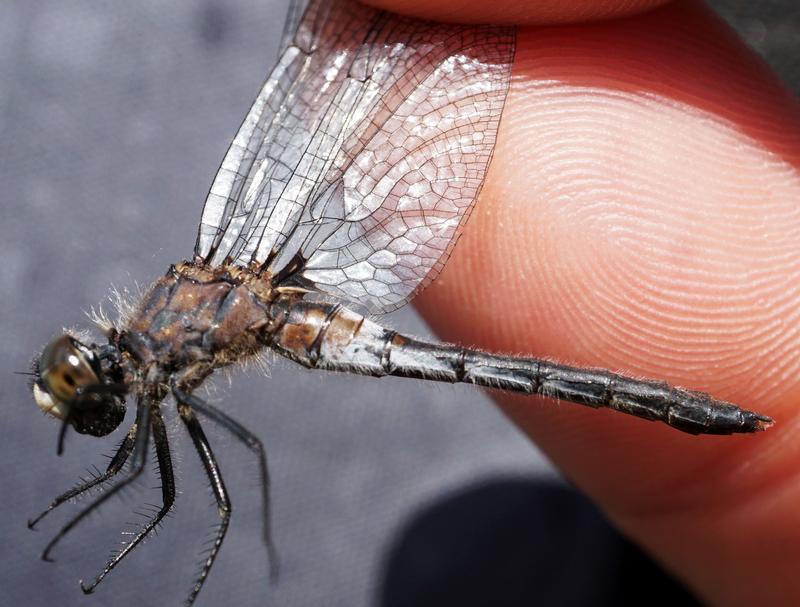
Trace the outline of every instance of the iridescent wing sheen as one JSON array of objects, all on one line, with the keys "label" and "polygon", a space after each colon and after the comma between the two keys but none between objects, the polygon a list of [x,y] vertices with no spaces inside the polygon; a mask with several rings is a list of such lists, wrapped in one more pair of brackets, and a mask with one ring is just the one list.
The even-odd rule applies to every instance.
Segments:
[{"label": "iridescent wing sheen", "polygon": [[293,279],[305,286],[364,306],[377,313],[400,307],[439,273],[479,192],[491,158],[509,82],[514,50],[514,30],[506,27],[444,25],[400,17],[347,0],[312,0],[232,143],[212,185],[203,212],[195,252],[209,264],[257,265],[276,274],[292,260],[305,260]]}]

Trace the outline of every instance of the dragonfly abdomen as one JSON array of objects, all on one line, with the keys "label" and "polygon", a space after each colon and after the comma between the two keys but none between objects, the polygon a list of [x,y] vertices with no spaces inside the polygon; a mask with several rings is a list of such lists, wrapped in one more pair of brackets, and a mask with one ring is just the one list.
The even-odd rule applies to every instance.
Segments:
[{"label": "dragonfly abdomen", "polygon": [[523,393],[541,395],[598,408],[608,408],[649,420],[658,420],[687,433],[725,434],[754,432],[763,429],[771,423],[770,419],[705,394],[673,387],[664,382],[635,379],[605,370],[578,368],[539,359],[498,355],[454,345],[429,343],[402,336],[341,306],[327,303],[301,301],[287,305],[281,314],[282,323],[273,337],[273,345],[279,352],[308,367],[376,376],[388,375],[451,382],[459,382]]}]

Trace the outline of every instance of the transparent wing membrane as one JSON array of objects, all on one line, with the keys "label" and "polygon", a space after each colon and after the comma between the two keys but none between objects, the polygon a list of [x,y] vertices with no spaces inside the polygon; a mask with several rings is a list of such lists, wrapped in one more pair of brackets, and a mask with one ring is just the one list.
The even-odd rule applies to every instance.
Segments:
[{"label": "transparent wing membrane", "polygon": [[326,1],[312,0],[233,141],[213,183],[202,216],[195,253],[210,263],[256,264],[276,273],[299,255],[306,263],[295,278],[315,289],[384,313],[402,305],[439,272],[483,183],[492,154],[509,81],[515,38],[512,28],[436,24],[392,15],[348,0]]}]

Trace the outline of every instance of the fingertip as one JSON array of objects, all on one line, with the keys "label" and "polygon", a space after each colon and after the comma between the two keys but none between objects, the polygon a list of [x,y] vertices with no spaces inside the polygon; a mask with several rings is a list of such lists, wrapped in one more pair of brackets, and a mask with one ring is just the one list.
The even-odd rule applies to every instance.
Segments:
[{"label": "fingertip", "polygon": [[[777,528],[792,524],[800,484],[794,481],[800,450],[796,438],[800,384],[800,293],[793,287],[800,282],[800,115],[797,104],[765,68],[707,9],[684,1],[632,19],[591,25],[519,30],[513,80],[487,181],[462,238],[442,274],[417,301],[423,313],[445,339],[494,351],[552,358],[570,364],[604,367],[701,391],[759,413],[746,419],[756,431],[777,420],[769,431],[731,437],[690,436],[615,412],[495,393],[505,412],[620,524],[711,599],[721,604],[754,604],[764,591],[757,584],[733,584],[754,570],[770,580],[770,604],[796,604],[798,589],[773,572],[782,570],[770,552],[786,544]],[[798,557],[794,544],[784,554]]]},{"label": "fingertip", "polygon": [[[798,112],[772,76],[706,11],[683,3],[622,23],[520,31],[514,76],[489,177],[465,234],[441,277],[419,301],[436,325],[483,347],[551,356],[569,363],[600,365],[711,392],[745,407],[758,403],[769,414],[800,387],[785,377],[800,373],[800,350],[783,329],[800,323],[796,291],[786,288],[800,273],[797,251],[798,147]],[[456,315],[437,293],[462,302]]]},{"label": "fingertip", "polygon": [[536,2],[521,2],[517,0],[496,0],[492,2],[481,0],[367,0],[367,3],[390,11],[426,19],[449,22],[536,25],[588,22],[629,16],[650,10],[666,3],[670,0],[540,0]]}]

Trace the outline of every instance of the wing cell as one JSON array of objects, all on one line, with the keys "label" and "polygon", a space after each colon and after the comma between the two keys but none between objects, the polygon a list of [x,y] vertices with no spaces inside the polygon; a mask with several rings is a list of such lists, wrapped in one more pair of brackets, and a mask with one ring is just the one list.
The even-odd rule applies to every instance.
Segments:
[{"label": "wing cell", "polygon": [[401,306],[439,273],[481,188],[490,161],[508,87],[514,50],[514,29],[502,27],[442,25],[400,17],[347,0],[311,1],[299,25],[240,128],[212,185],[200,225],[196,253],[211,264],[260,265],[275,274],[299,254],[307,262],[295,278],[313,289],[383,312]]}]

